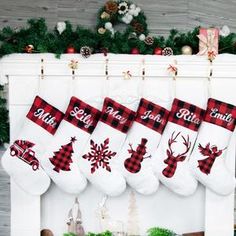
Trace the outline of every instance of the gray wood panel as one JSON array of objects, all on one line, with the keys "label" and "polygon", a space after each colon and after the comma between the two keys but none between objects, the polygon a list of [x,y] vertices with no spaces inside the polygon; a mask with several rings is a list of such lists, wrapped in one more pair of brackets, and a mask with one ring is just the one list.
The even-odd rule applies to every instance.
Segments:
[{"label": "gray wood panel", "polygon": [[[2,168],[1,163],[0,161],[0,236],[8,236],[10,235],[9,231],[10,233],[10,180],[8,176]],[[0,159],[2,155],[3,154],[3,150],[0,150]]]},{"label": "gray wood panel", "polygon": [[[227,24],[232,31],[236,31],[236,17],[235,13],[236,5],[236,0],[183,0],[136,0],[135,2],[145,11],[151,32],[155,35],[160,34],[166,36],[171,28],[175,28],[184,31],[189,30],[196,26],[220,26]],[[81,0],[42,0],[38,1],[32,0],[22,0],[18,1],[14,0],[0,0],[0,28],[9,25],[15,27],[25,25],[28,18],[37,17],[45,17],[50,28],[53,28],[58,21],[70,20],[74,24],[79,24],[91,28],[95,27],[97,10],[103,5],[105,1],[93,0],[89,1]]]},{"label": "gray wood panel", "polygon": [[[236,0],[152,0],[133,0],[133,2],[137,3],[145,12],[150,31],[154,35],[168,35],[170,29],[175,28],[184,31],[191,30],[193,27],[201,25],[206,27],[211,26],[216,26],[220,27],[225,24],[229,26],[232,32],[236,32]],[[9,25],[13,27],[25,26],[27,19],[35,17],[45,17],[50,28],[53,28],[58,21],[70,20],[74,24],[79,24],[90,28],[94,28],[96,23],[96,14],[98,9],[104,4],[105,0],[92,0],[88,1],[84,0],[17,0],[0,0],[0,28]],[[0,236],[10,236],[10,193],[9,178],[0,166]]]}]

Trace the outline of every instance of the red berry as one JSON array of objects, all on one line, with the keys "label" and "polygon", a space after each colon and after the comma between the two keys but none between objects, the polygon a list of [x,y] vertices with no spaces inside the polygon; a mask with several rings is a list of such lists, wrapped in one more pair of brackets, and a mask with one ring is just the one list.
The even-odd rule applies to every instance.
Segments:
[{"label": "red berry", "polygon": [[72,46],[68,46],[66,50],[66,53],[73,54],[71,53],[76,53],[76,49]]},{"label": "red berry", "polygon": [[140,54],[139,49],[137,48],[132,48],[130,53],[133,54]]},{"label": "red berry", "polygon": [[162,48],[158,47],[156,48],[154,48],[153,53],[153,54],[158,55],[162,55]]}]

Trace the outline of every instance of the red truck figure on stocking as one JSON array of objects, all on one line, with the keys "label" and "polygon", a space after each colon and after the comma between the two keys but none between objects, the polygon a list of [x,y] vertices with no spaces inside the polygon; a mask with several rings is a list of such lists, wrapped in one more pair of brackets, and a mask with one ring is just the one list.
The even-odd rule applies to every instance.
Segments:
[{"label": "red truck figure on stocking", "polygon": [[16,140],[10,147],[10,154],[11,156],[15,156],[17,157],[28,164],[31,165],[33,170],[35,171],[39,169],[39,162],[37,158],[35,156],[35,152],[30,148],[36,145],[28,141],[22,140]]},{"label": "red truck figure on stocking", "polygon": [[144,157],[147,152],[146,149],[147,138],[143,138],[142,137],[141,142],[134,151],[131,144],[129,144],[130,148],[128,151],[131,155],[131,157],[126,159],[124,163],[125,168],[130,172],[132,173],[136,173],[140,171],[141,167],[141,163],[143,160],[144,159],[149,158],[152,156]]}]

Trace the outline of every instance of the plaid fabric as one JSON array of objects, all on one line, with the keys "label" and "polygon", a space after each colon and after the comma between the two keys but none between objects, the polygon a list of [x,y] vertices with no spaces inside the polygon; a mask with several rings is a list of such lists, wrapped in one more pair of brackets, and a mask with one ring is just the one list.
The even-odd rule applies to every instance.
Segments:
[{"label": "plaid fabric", "polygon": [[204,146],[206,147],[202,146],[199,142],[198,148],[199,152],[203,155],[201,156],[207,156],[207,158],[200,160],[198,160],[198,166],[201,171],[202,172],[208,175],[211,171],[211,169],[214,163],[216,158],[221,156],[223,152],[226,148],[222,149],[217,149],[219,148],[215,145],[210,145],[212,144],[208,143]]},{"label": "plaid fabric", "polygon": [[206,158],[202,160],[198,160],[198,167],[200,168],[201,172],[202,172],[208,175],[209,173],[210,175],[211,169],[215,161],[216,157],[209,157],[211,158]]},{"label": "plaid fabric", "polygon": [[59,173],[60,171],[61,170],[66,171],[70,171],[70,164],[73,162],[71,157],[74,152],[72,142],[73,144],[76,140],[75,136],[74,138],[73,136],[71,139],[71,142],[65,145],[61,146],[60,150],[55,152],[53,157],[49,158],[50,162],[55,166],[53,170]]},{"label": "plaid fabric", "polygon": [[138,173],[140,171],[141,167],[141,162],[142,162],[144,158],[149,158],[143,156],[147,153],[146,151],[146,147],[147,139],[143,138],[142,137],[141,142],[134,151],[131,145],[129,146],[132,148],[127,151],[131,154],[131,157],[126,159],[124,163],[125,168],[130,172],[133,173]]},{"label": "plaid fabric", "polygon": [[164,108],[153,103],[143,98],[142,98],[139,105],[138,112],[137,110],[135,121],[161,134],[162,134],[168,119],[169,111]]},{"label": "plaid fabric", "polygon": [[105,98],[103,106],[102,113],[100,120],[106,124],[114,128],[115,129],[120,131],[124,133],[128,133],[127,132],[131,126],[135,118],[135,112],[124,106],[120,104],[109,98]]},{"label": "plaid fabric", "polygon": [[41,98],[38,96],[36,96],[32,106],[26,117],[53,135],[56,131],[59,125],[63,118],[64,114],[56,108],[49,104]]},{"label": "plaid fabric", "polygon": [[164,163],[168,165],[162,172],[162,173],[165,177],[170,178],[174,176],[172,175],[174,175],[177,168],[177,163],[180,162],[184,161],[186,157],[186,156],[179,158],[177,158],[173,156],[174,157],[168,157],[168,158],[164,160]]},{"label": "plaid fabric", "polygon": [[202,109],[196,106],[180,100],[178,99],[174,99],[170,113],[168,121],[172,122],[179,125],[192,130],[195,131],[197,131],[199,127],[204,116],[205,111]]},{"label": "plaid fabric", "polygon": [[204,120],[205,121],[222,127],[231,131],[234,131],[235,126],[236,122],[236,106],[219,101],[215,99],[210,98],[208,101],[206,114]]},{"label": "plaid fabric", "polygon": [[72,97],[71,99],[65,115],[64,119],[72,124],[77,127],[91,134],[94,130],[101,115],[101,111],[93,107],[79,99],[75,97]]}]

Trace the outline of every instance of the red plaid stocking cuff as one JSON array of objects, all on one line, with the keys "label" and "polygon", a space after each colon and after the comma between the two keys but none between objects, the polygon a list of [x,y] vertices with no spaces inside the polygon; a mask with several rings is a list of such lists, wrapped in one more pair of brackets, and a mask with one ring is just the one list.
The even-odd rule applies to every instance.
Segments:
[{"label": "red plaid stocking cuff", "polygon": [[143,98],[142,98],[140,102],[138,110],[136,116],[135,121],[161,134],[162,134],[168,119],[169,111],[164,108],[153,103]]},{"label": "red plaid stocking cuff", "polygon": [[36,96],[32,106],[26,117],[47,131],[53,135],[56,131],[58,127],[64,116],[64,114],[56,108],[49,104],[41,98],[38,96]]},{"label": "red plaid stocking cuff", "polygon": [[94,130],[99,120],[102,112],[79,99],[75,97],[72,97],[71,99],[65,115],[64,119],[72,124],[77,127],[91,134]]},{"label": "red plaid stocking cuff", "polygon": [[199,127],[204,116],[205,110],[202,109],[196,106],[186,102],[182,101],[178,99],[174,99],[170,113],[170,115],[168,121],[169,121],[184,127],[190,129],[194,131],[197,131]]},{"label": "red plaid stocking cuff", "polygon": [[124,133],[128,133],[127,132],[131,126],[135,118],[135,112],[124,106],[120,104],[109,98],[105,98],[102,111],[102,115],[100,120],[106,124]]},{"label": "red plaid stocking cuff", "polygon": [[236,124],[236,106],[219,101],[215,99],[210,98],[208,101],[206,114],[204,120],[205,121],[222,127],[227,129],[233,132]]}]

